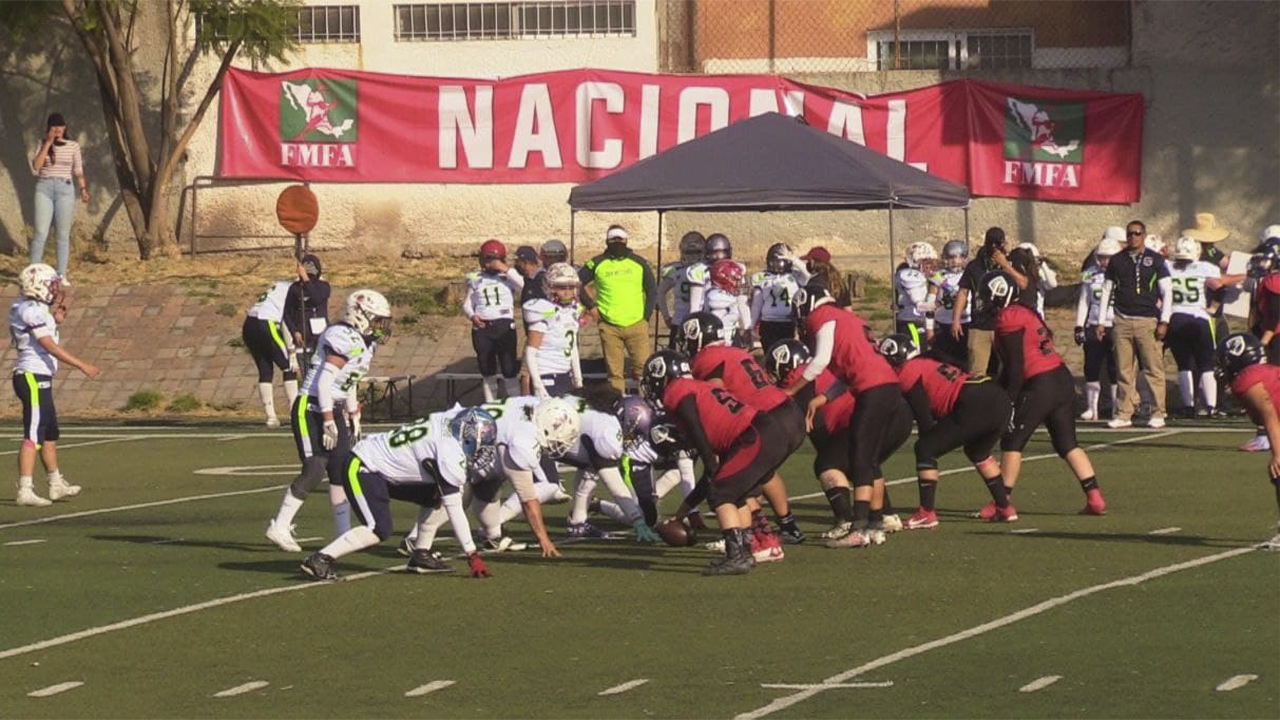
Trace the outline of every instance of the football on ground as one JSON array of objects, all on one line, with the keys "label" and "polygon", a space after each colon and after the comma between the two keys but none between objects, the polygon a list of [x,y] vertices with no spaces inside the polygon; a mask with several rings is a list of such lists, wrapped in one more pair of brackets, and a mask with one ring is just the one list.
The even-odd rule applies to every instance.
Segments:
[{"label": "football on ground", "polygon": [[672,518],[658,524],[655,529],[658,535],[669,545],[675,547],[686,547],[694,545],[697,541],[696,532],[685,519]]}]

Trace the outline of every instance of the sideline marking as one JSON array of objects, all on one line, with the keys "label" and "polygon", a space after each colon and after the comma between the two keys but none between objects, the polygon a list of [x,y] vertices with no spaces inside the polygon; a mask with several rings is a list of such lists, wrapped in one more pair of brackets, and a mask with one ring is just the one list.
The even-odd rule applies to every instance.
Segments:
[{"label": "sideline marking", "polygon": [[635,679],[599,692],[597,696],[604,696],[620,694],[645,684],[650,681],[647,679]]},{"label": "sideline marking", "polygon": [[36,544],[47,542],[45,539],[32,539],[28,540],[12,541],[4,543],[4,546],[18,546]]},{"label": "sideline marking", "polygon": [[439,681],[433,681],[403,693],[405,697],[417,697],[449,687],[456,683],[452,680],[443,680]]},{"label": "sideline marking", "polygon": [[885,666],[993,631],[1105,590],[1135,585],[1170,574],[1256,551],[1254,547],[1244,547],[1158,568],[1144,573],[1089,587],[1049,599],[1024,609],[956,633],[884,656],[832,676],[813,687],[785,696],[759,708],[737,715],[735,720],[754,720],[782,710],[809,698],[837,684],[844,683],[856,677]]},{"label": "sideline marking", "polygon": [[[114,443],[146,439],[150,436],[117,436],[119,435],[101,439],[75,443],[71,443],[64,445],[58,445],[59,450],[73,449],[73,448]],[[0,451],[0,455],[6,456],[18,454],[19,450]]]},{"label": "sideline marking", "polygon": [[151,544],[156,545],[163,545],[181,542],[185,541],[185,538],[177,537],[173,538],[166,538],[158,540],[151,541],[150,545]]},{"label": "sideline marking", "polygon": [[1060,680],[1062,676],[1050,675],[1038,679],[1019,688],[1019,692],[1026,693],[1036,692],[1049,686]]},{"label": "sideline marking", "polygon": [[213,499],[281,490],[289,485],[273,485],[273,486],[243,490],[188,496],[128,505],[96,509],[9,523],[0,525],[0,530],[46,523],[67,519],[140,509],[163,506],[207,499]]},{"label": "sideline marking", "polygon": [[893,681],[885,681],[883,682],[845,683],[817,684],[785,684],[779,683],[761,684],[761,687],[767,688],[800,689],[804,690],[817,688],[826,689],[836,689],[840,688],[855,689],[878,688],[891,687],[894,685]]},{"label": "sideline marking", "polygon": [[1167,527],[1164,528],[1153,530],[1148,533],[1148,535],[1165,535],[1175,533],[1181,531],[1182,528],[1178,527]]},{"label": "sideline marking", "polygon": [[1009,534],[1021,535],[1022,534],[1029,534],[1033,533],[1038,532],[1038,528],[1021,528],[1017,529],[1009,530]]},{"label": "sideline marking", "polygon": [[1232,677],[1224,681],[1214,689],[1219,692],[1230,692],[1245,686],[1259,677],[1253,674],[1240,674]]},{"label": "sideline marking", "polygon": [[28,697],[40,698],[47,697],[79,687],[85,684],[81,681],[68,681],[37,690],[27,693]]},{"label": "sideline marking", "polygon": [[194,475],[215,476],[261,476],[294,475],[298,473],[298,463],[291,464],[240,466],[224,466],[198,469],[193,471]]},{"label": "sideline marking", "polygon": [[314,537],[295,538],[295,542],[299,543],[306,542],[312,542],[324,540],[327,538],[320,536],[316,536]]},{"label": "sideline marking", "polygon": [[232,697],[263,688],[268,686],[270,682],[264,681],[252,681],[219,692],[214,694],[213,697],[218,698]]},{"label": "sideline marking", "polygon": [[[286,586],[269,588],[215,599],[113,623],[6,650],[0,652],[0,660],[81,640],[161,620],[256,598],[285,593],[334,586],[342,583],[312,581]],[[380,570],[343,576],[342,582],[350,582],[383,575],[404,568],[403,562]]]}]

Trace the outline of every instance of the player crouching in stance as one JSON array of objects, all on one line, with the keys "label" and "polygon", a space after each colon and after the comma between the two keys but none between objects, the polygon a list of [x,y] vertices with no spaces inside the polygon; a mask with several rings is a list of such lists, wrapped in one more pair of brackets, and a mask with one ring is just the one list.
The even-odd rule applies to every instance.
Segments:
[{"label": "player crouching in stance", "polygon": [[1008,396],[1001,387],[985,376],[972,376],[957,367],[923,356],[911,337],[903,334],[893,334],[880,343],[881,352],[898,373],[899,385],[911,408],[920,431],[915,449],[920,505],[917,511],[904,525],[907,530],[934,528],[938,525],[935,502],[939,474],[938,458],[961,446],[989,490],[998,512],[993,518],[1010,522],[1017,521],[1016,509],[1009,503],[999,465],[990,453],[1007,428],[1012,409]]},{"label": "player crouching in stance", "polygon": [[[1023,450],[1037,427],[1043,423],[1047,428],[1054,449],[1067,463],[1079,481],[1088,501],[1081,514],[1102,515],[1106,513],[1106,504],[1098,485],[1094,469],[1086,452],[1077,442],[1073,409],[1075,397],[1073,379],[1054,347],[1052,333],[1034,310],[1016,302],[1019,290],[1012,276],[997,270],[983,277],[978,288],[978,300],[992,308],[995,314],[994,344],[1002,362],[1004,386],[1014,404],[1014,412],[1010,427],[1001,440],[1003,474],[1007,495],[1011,495],[1020,472]],[[994,502],[979,510],[978,518],[990,520],[1000,513]]]},{"label": "player crouching in stance", "polygon": [[531,387],[537,398],[560,397],[583,385],[577,339],[583,307],[579,303],[580,280],[576,271],[568,263],[554,263],[543,274],[547,297],[531,299],[522,306],[527,333],[525,363],[529,374]]},{"label": "player crouching in stance", "polygon": [[[360,522],[333,540],[323,549],[309,556],[301,565],[302,572],[318,580],[339,580],[332,566],[338,558],[373,546],[388,538],[392,531],[391,499],[413,502],[423,508],[445,508],[457,538],[468,558],[472,578],[490,577],[474,543],[462,499],[462,488],[474,476],[483,474],[496,463],[496,423],[489,413],[474,407],[451,417],[439,412],[389,433],[376,434],[357,442],[335,467],[330,476],[330,483],[343,489]],[[406,569],[421,573],[451,572],[454,568],[429,550],[414,550]]]},{"label": "player crouching in stance", "polygon": [[748,499],[759,496],[761,489],[787,457],[789,443],[778,442],[774,439],[787,437],[788,430],[779,427],[772,414],[759,412],[725,389],[694,379],[687,358],[673,351],[660,351],[646,360],[642,388],[646,396],[662,403],[702,459],[704,472],[693,493],[685,499],[686,506],[696,506],[705,497],[715,512],[724,537],[726,556],[714,559],[703,575],[735,575],[748,573],[755,563],[752,550],[752,518],[747,506]]},{"label": "player crouching in stance", "polygon": [[[266,537],[286,552],[302,552],[292,535],[293,520],[306,498],[327,476],[332,477],[333,465],[350,446],[350,435],[360,436],[357,384],[369,370],[376,346],[389,338],[391,330],[391,309],[386,297],[374,290],[362,289],[351,293],[346,300],[344,320],[327,328],[319,338],[312,362],[292,411],[292,429],[302,467],[301,472],[286,490],[276,516],[267,527]],[[350,527],[349,508],[340,485],[330,482],[330,496],[337,533],[342,534]]]},{"label": "player crouching in stance", "polygon": [[[1268,467],[1269,478],[1275,489],[1278,508],[1280,508],[1280,409],[1280,366],[1266,363],[1266,349],[1257,338],[1247,333],[1235,333],[1225,338],[1216,349],[1217,376],[1230,385],[1230,390],[1247,411],[1252,421],[1264,429],[1270,442],[1271,458]],[[1276,536],[1258,546],[1264,550],[1280,551],[1280,523]]]},{"label": "player crouching in stance", "polygon": [[[80,486],[68,484],[58,468],[57,441],[60,435],[54,403],[52,386],[59,360],[82,371],[88,378],[96,378],[100,372],[96,367],[77,358],[59,345],[58,323],[65,319],[66,310],[58,273],[49,265],[38,263],[27,266],[18,276],[22,297],[11,306],[9,319],[12,343],[18,354],[12,379],[15,392],[23,407],[23,439],[18,454],[18,478],[15,502],[18,506],[45,507],[52,502],[77,495],[81,490]],[[49,498],[40,497],[34,490],[33,475],[38,450],[49,484]]]}]

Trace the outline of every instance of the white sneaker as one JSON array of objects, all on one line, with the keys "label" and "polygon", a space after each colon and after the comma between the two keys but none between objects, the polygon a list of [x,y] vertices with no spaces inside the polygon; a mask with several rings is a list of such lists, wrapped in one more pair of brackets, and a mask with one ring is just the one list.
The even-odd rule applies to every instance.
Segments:
[{"label": "white sneaker", "polygon": [[709,551],[721,554],[725,554],[726,551],[725,546],[725,541],[722,539],[716,541],[705,543],[705,549]]},{"label": "white sneaker", "polygon": [[30,507],[46,507],[52,504],[51,500],[38,496],[33,488],[22,487],[18,489],[15,499],[16,505]]},{"label": "white sneaker", "polygon": [[903,524],[901,518],[896,514],[889,513],[883,516],[882,528],[884,533],[895,533],[903,530]]},{"label": "white sneaker", "polygon": [[280,527],[272,520],[269,524],[265,536],[283,551],[294,553],[299,553],[303,550],[294,539],[292,533],[296,526],[290,526],[287,528]]},{"label": "white sneaker", "polygon": [[273,416],[267,418],[266,423],[266,427],[271,428],[278,428],[281,424],[278,418]]},{"label": "white sneaker", "polygon": [[59,277],[60,284],[62,288],[67,288],[72,287],[72,283],[67,276],[64,275]]},{"label": "white sneaker", "polygon": [[886,535],[884,530],[880,529],[869,529],[867,532],[867,537],[871,545],[882,545],[886,540]]},{"label": "white sneaker", "polygon": [[1128,419],[1114,418],[1107,422],[1107,426],[1112,429],[1116,429],[1129,428],[1133,426],[1132,421]]},{"label": "white sneaker", "polygon": [[1255,435],[1252,439],[1238,447],[1240,451],[1249,452],[1258,452],[1269,451],[1271,448],[1269,438],[1265,435]]},{"label": "white sneaker", "polygon": [[1078,419],[1082,421],[1090,422],[1098,419],[1095,412],[1088,409],[1081,413]]},{"label": "white sneaker", "polygon": [[49,500],[56,501],[75,496],[79,494],[82,488],[80,486],[67,483],[65,479],[60,481],[50,481],[49,486]]},{"label": "white sneaker", "polygon": [[1150,428],[1157,429],[1164,428],[1166,425],[1166,420],[1164,415],[1152,415],[1149,419],[1147,424]]}]

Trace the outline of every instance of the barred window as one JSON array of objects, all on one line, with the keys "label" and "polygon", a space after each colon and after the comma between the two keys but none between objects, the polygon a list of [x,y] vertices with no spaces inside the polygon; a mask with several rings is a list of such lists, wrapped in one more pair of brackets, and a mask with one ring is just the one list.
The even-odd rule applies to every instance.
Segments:
[{"label": "barred window", "polygon": [[877,43],[878,50],[877,61],[877,70],[889,70],[896,69],[911,70],[934,69],[947,69],[951,67],[949,56],[949,43],[944,40],[906,40],[901,42],[901,51],[900,65],[896,56],[895,43],[891,41]]},{"label": "barred window", "polygon": [[906,70],[939,69],[943,70],[1029,68],[1033,66],[1034,35],[1031,30],[1016,29],[968,30],[913,30],[900,32],[897,39],[901,44],[900,64],[896,57],[893,31],[877,30],[868,33],[868,49],[877,70]]},{"label": "barred window", "polygon": [[544,0],[535,2],[449,2],[393,5],[396,41],[470,40],[483,39],[512,39],[555,36],[635,36],[635,0]]},{"label": "barred window", "polygon": [[1022,68],[1031,68],[1033,56],[1032,45],[1032,37],[1030,33],[994,34],[986,35],[970,34],[967,38],[967,67],[987,69]]},{"label": "barred window", "polygon": [[297,38],[302,43],[360,42],[360,20],[359,7],[354,5],[318,5],[300,7]]}]

